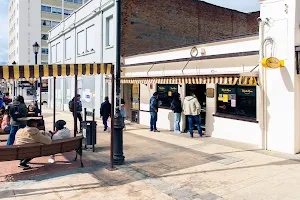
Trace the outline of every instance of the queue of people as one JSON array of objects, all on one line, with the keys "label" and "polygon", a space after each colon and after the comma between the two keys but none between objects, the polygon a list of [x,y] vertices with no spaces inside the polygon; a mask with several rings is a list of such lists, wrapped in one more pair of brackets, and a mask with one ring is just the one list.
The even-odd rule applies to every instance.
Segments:
[{"label": "queue of people", "polygon": [[[202,137],[203,135],[201,124],[200,120],[201,106],[195,94],[191,94],[190,96],[186,96],[183,103],[181,102],[179,93],[174,93],[173,96],[173,100],[171,104],[171,108],[174,113],[174,132],[177,133],[181,133],[180,126],[181,119],[182,113],[182,111],[184,115],[188,117],[189,132],[191,137],[194,137],[193,130],[194,126],[194,122],[196,123],[199,136]],[[159,95],[156,91],[151,98],[150,101],[150,131],[157,132],[159,132],[156,125],[158,117],[158,109],[159,105],[158,100]]]}]

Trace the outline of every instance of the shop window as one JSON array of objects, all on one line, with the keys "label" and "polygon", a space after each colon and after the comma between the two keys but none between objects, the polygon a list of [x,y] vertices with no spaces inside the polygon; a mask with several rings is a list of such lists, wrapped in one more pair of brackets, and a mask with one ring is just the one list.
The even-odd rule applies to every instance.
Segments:
[{"label": "shop window", "polygon": [[226,114],[238,116],[249,118],[256,119],[256,87],[254,86],[241,86],[233,85],[235,86],[223,85],[218,85],[217,92],[217,113],[224,114]]},{"label": "shop window", "polygon": [[140,100],[140,94],[139,89],[140,91],[139,84],[133,84],[132,87],[132,104],[131,108],[134,110],[139,110]]},{"label": "shop window", "polygon": [[158,84],[157,87],[157,91],[159,95],[158,99],[159,103],[159,106],[164,108],[168,108],[169,109],[173,100],[173,94],[178,92],[178,85],[172,84]]},{"label": "shop window", "polygon": [[111,17],[106,18],[106,47],[110,47],[113,46],[113,37],[114,39],[113,33],[114,35],[113,30],[113,16],[109,16]]}]

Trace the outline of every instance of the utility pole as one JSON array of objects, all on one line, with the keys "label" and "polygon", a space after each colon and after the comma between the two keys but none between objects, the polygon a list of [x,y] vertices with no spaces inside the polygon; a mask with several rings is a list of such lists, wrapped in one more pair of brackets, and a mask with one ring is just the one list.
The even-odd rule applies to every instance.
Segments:
[{"label": "utility pole", "polygon": [[[113,147],[114,151],[113,160],[115,165],[123,165],[124,163],[125,158],[123,152],[123,127],[124,129],[123,119],[121,115],[120,108],[120,101],[121,85],[120,81],[121,75],[121,65],[120,61],[121,57],[121,24],[122,26],[121,17],[121,0],[116,0],[117,13],[116,14],[116,28],[117,26],[116,34],[116,110],[114,118],[114,139],[114,143]],[[112,84],[115,84],[113,81]]]}]

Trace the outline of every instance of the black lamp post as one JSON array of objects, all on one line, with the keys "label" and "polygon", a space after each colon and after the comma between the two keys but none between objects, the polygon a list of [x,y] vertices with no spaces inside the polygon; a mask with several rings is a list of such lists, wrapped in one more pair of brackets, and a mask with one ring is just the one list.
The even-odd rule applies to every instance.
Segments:
[{"label": "black lamp post", "polygon": [[[33,51],[35,55],[35,65],[39,64],[38,63],[38,55],[40,46],[39,45],[36,41],[33,45]],[[35,94],[34,97],[35,99],[34,98],[35,103],[37,102],[37,98],[36,98],[38,86],[37,81],[35,81],[35,87],[34,85],[35,90]],[[40,79],[40,114],[42,109],[41,96],[41,83],[42,85],[41,76]]]},{"label": "black lamp post", "polygon": [[[14,89],[13,90],[13,96],[16,97],[16,81],[14,81],[13,84]],[[14,61],[13,60],[12,65],[16,65],[16,62]]]},{"label": "black lamp post", "polygon": [[[120,90],[121,86],[120,83],[121,67],[120,63],[121,55],[121,0],[116,0],[117,11],[116,24],[117,22],[116,43],[116,113],[114,119],[114,127],[113,154],[113,158],[114,164],[119,165],[120,165],[124,164],[125,156],[124,158],[123,149],[123,128],[124,126],[123,121],[120,110]],[[114,84],[114,82],[111,83]]]}]

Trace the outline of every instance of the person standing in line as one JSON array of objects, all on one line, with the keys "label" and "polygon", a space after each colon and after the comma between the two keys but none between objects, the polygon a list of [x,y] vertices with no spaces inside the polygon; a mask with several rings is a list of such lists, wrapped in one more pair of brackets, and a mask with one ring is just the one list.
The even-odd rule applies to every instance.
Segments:
[{"label": "person standing in line", "polygon": [[200,136],[201,137],[203,136],[200,121],[200,114],[201,108],[200,104],[195,95],[196,94],[191,94],[190,96],[186,96],[184,100],[183,107],[184,114],[189,117],[188,118],[189,128],[190,136],[193,137],[193,125],[194,121],[195,121],[197,125],[198,133]]},{"label": "person standing in line", "polygon": [[154,93],[150,100],[150,131],[159,132],[161,131],[158,131],[156,126],[158,111],[158,94],[159,93],[155,92]]},{"label": "person standing in line", "polygon": [[71,113],[72,111],[73,117],[75,116],[74,111],[74,102],[76,98],[76,104],[77,119],[79,120],[80,124],[80,132],[82,132],[82,122],[83,120],[81,112],[82,114],[82,103],[80,99],[81,99],[81,95],[79,93],[75,99],[75,96],[69,103],[69,109]]},{"label": "person standing in line", "polygon": [[24,99],[22,96],[18,96],[9,109],[9,114],[11,118],[10,121],[11,126],[10,131],[10,133],[7,141],[7,145],[13,145],[14,143],[16,134],[19,129],[27,127],[26,126],[26,121],[18,121],[18,117],[19,118],[27,117],[28,113],[28,111],[24,101]]},{"label": "person standing in line", "polygon": [[107,122],[108,119],[111,115],[111,105],[109,101],[109,98],[107,97],[105,97],[105,101],[101,104],[100,112],[100,116],[102,117],[104,127],[104,131],[107,131],[108,127]]},{"label": "person standing in line", "polygon": [[126,108],[124,99],[121,99],[121,110],[120,111],[122,116],[123,122],[123,128],[126,129],[125,123],[126,117]]},{"label": "person standing in line", "polygon": [[174,114],[174,132],[177,133],[181,133],[180,128],[181,117],[182,109],[182,103],[180,99],[180,94],[178,93],[174,93],[173,96],[173,100],[171,104],[171,109],[173,110]]}]

